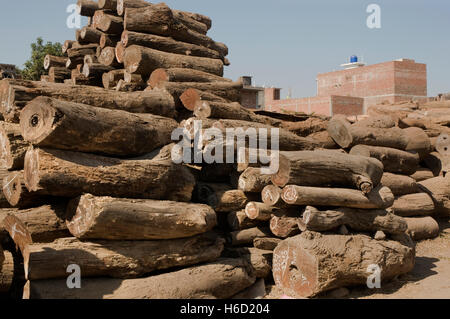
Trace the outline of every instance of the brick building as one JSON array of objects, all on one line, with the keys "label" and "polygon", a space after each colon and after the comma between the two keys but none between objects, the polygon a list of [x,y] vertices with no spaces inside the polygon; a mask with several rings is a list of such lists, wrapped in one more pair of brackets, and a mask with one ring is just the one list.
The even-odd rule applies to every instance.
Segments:
[{"label": "brick building", "polygon": [[241,105],[247,108],[254,109],[262,109],[264,105],[264,88],[260,87],[256,87],[252,85],[252,77],[248,76],[244,76],[239,79],[243,84],[243,87],[241,99]]},{"label": "brick building", "polygon": [[7,78],[16,78],[18,77],[18,73],[17,69],[15,65],[7,64],[0,64],[0,79]]},{"label": "brick building", "polygon": [[266,88],[264,110],[275,112],[296,112],[313,113],[331,116],[336,114],[355,115],[364,114],[368,106],[383,103],[393,103],[408,100],[427,100],[427,73],[426,64],[421,64],[409,59],[402,59],[366,66],[362,63],[353,63],[342,65],[348,68],[343,70],[321,74],[317,78],[317,97],[280,100],[280,88]]}]

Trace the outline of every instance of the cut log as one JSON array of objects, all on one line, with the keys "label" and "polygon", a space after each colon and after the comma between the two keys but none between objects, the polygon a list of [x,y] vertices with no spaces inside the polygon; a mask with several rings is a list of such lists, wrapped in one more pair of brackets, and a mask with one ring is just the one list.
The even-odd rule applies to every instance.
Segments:
[{"label": "cut log", "polygon": [[160,35],[163,36],[171,37],[176,40],[190,43],[206,47],[219,52],[224,56],[228,55],[228,48],[222,43],[216,42],[207,36],[203,34],[191,29],[180,21],[168,6],[162,3],[157,5],[148,6],[144,8],[129,8],[124,15],[124,26],[126,30]]},{"label": "cut log", "polygon": [[127,83],[135,83],[144,84],[144,79],[143,81],[142,75],[138,74],[132,74],[124,70],[124,81]]},{"label": "cut log", "polygon": [[21,130],[25,140],[38,147],[49,147],[67,150],[129,157],[143,155],[170,143],[172,131],[179,125],[172,119],[146,114],[135,114],[117,110],[108,110],[77,103],[62,101],[46,97],[38,97],[28,104],[21,113]]},{"label": "cut log", "polygon": [[103,85],[105,89],[111,89],[117,86],[118,82],[124,77],[124,70],[114,70],[103,74],[102,79]]},{"label": "cut log", "polygon": [[3,194],[8,202],[12,207],[24,208],[35,207],[40,204],[44,203],[49,198],[40,192],[29,192],[24,183],[23,171],[15,171],[4,177],[2,181],[3,185]]},{"label": "cut log", "polygon": [[301,206],[324,206],[345,207],[365,209],[383,209],[391,207],[394,202],[394,196],[389,188],[379,185],[366,195],[358,190],[339,188],[309,187],[302,186],[290,185],[283,188],[282,197],[287,204]]},{"label": "cut log", "polygon": [[197,185],[197,196],[200,202],[208,205],[212,207],[217,213],[238,211],[244,209],[249,200],[245,193],[240,190],[234,190],[226,184],[201,183]]},{"label": "cut log", "polygon": [[396,196],[401,196],[409,194],[419,193],[420,190],[416,181],[412,178],[408,176],[400,175],[389,173],[384,173],[381,182],[382,185],[388,187],[392,192]]},{"label": "cut log", "polygon": [[380,182],[383,174],[383,166],[381,162],[376,159],[343,154],[333,151],[323,150],[319,151],[281,152],[278,158],[273,154],[273,161],[279,161],[279,169],[277,174],[273,175],[272,180],[273,184],[282,187],[288,184],[303,186],[350,186],[361,190],[366,194],[370,193]]},{"label": "cut log", "polygon": [[444,156],[437,152],[433,152],[428,155],[428,156],[424,158],[424,163],[432,172],[434,176],[446,176],[449,171],[450,173],[450,156]]},{"label": "cut log", "polygon": [[4,228],[9,234],[11,238],[23,254],[26,246],[33,243],[50,243],[59,238],[65,237],[70,235],[66,225],[65,220],[68,216],[65,209],[66,207],[65,203],[56,203],[26,210],[13,210],[4,218],[2,223]]},{"label": "cut log", "polygon": [[0,293],[7,293],[10,289],[12,285],[14,277],[14,262],[13,255],[8,251],[3,251],[0,246]]},{"label": "cut log", "polygon": [[276,207],[267,205],[268,204],[255,202],[250,202],[246,205],[245,210],[246,216],[251,220],[264,221],[268,221],[272,218],[274,214],[279,213],[280,209]]},{"label": "cut log", "polygon": [[423,181],[436,177],[434,173],[430,169],[421,167],[419,167],[417,171],[413,174],[410,177],[419,182]]},{"label": "cut log", "polygon": [[282,195],[282,190],[280,187],[273,185],[267,185],[263,190],[261,194],[262,199],[264,203],[268,206],[280,207],[284,207],[287,205],[286,204],[282,198],[281,193]]},{"label": "cut log", "polygon": [[415,254],[414,243],[410,240],[403,243],[395,241],[378,241],[363,235],[348,236],[340,235],[324,235],[313,232],[306,232],[298,236],[285,240],[278,245],[274,252],[273,259],[273,271],[275,282],[287,295],[298,298],[311,297],[323,292],[342,287],[367,284],[369,266],[376,265],[381,269],[381,280],[385,282],[399,275],[406,274],[414,268]]},{"label": "cut log", "polygon": [[24,288],[24,299],[152,299],[226,299],[250,286],[255,282],[255,278],[249,275],[250,270],[247,262],[241,259],[221,259],[212,263],[188,268],[174,272],[153,276],[146,278],[122,280],[118,279],[96,278],[83,278],[83,289],[68,289],[66,280],[53,280],[29,281]]},{"label": "cut log", "polygon": [[[204,92],[209,93],[224,99],[228,101],[236,102],[240,102],[242,94],[242,90],[243,86],[241,82],[225,82],[220,82],[201,83],[193,82],[166,82],[157,88],[164,89],[171,91],[175,91],[184,92],[188,89],[195,89]],[[258,118],[256,116],[251,116],[251,111],[241,110],[241,114],[246,113],[248,119]],[[241,106],[237,107],[229,104],[224,106],[223,104],[216,107],[231,107],[235,109],[244,108]],[[205,118],[211,117],[218,118],[223,118],[217,116],[220,114],[213,114],[213,117],[211,114],[207,116],[202,116]],[[205,115],[205,112],[201,112],[198,109],[199,115]],[[213,107],[217,105],[213,105]]]},{"label": "cut log", "polygon": [[271,175],[266,175],[262,174],[260,168],[255,168],[249,167],[240,175],[239,180],[239,189],[245,192],[261,193],[264,188],[271,183]]},{"label": "cut log", "polygon": [[232,80],[228,79],[208,73],[191,69],[179,68],[164,69],[160,68],[155,70],[151,75],[147,84],[153,88],[158,87],[164,87],[164,84],[168,82],[190,82],[203,83],[226,82],[232,82]]},{"label": "cut log", "polygon": [[272,266],[272,262],[273,252],[271,251],[263,250],[255,248],[239,247],[241,248],[233,248],[229,249],[224,252],[225,255],[230,255],[229,257],[241,258],[246,261],[250,265],[251,271],[251,275],[257,278],[267,278],[271,274]]},{"label": "cut log", "polygon": [[172,67],[193,69],[209,73],[220,76],[223,76],[223,63],[221,60],[202,57],[188,56],[158,51],[153,49],[135,45],[131,45],[125,49],[123,60],[125,67],[130,73],[137,73],[150,76],[152,72],[159,68],[170,68]]},{"label": "cut log", "polygon": [[121,37],[121,44],[124,49],[133,45],[137,45],[150,48],[155,50],[182,55],[197,57],[201,57],[222,60],[225,64],[225,60],[221,54],[217,51],[201,46],[184,42],[177,41],[169,37],[164,37],[156,35],[129,31],[125,30]]},{"label": "cut log", "polygon": [[117,9],[117,0],[98,0],[98,5],[100,9],[110,10],[112,11],[116,11]]},{"label": "cut log", "polygon": [[81,16],[92,17],[97,9],[98,11],[99,9],[98,4],[96,1],[86,0],[78,0],[77,5],[77,11]]},{"label": "cut log", "polygon": [[63,238],[47,244],[31,244],[26,247],[24,253],[24,259],[25,275],[27,280],[62,278],[67,278],[67,267],[72,264],[78,264],[82,270],[83,278],[91,277],[135,278],[159,270],[191,265],[215,260],[220,256],[223,249],[224,241],[215,235],[210,233],[186,239],[177,239],[162,241],[109,241],[81,242],[74,238]]},{"label": "cut log", "polygon": [[144,89],[145,88],[145,84],[143,83],[127,83],[122,79],[117,83],[116,90],[116,91],[123,92],[131,92],[140,91]]},{"label": "cut log", "polygon": [[71,78],[71,71],[65,67],[51,67],[49,70],[49,82],[56,83],[63,83],[65,79],[67,79]]},{"label": "cut log", "polygon": [[115,47],[115,53],[116,59],[119,63],[123,63],[124,62],[125,48],[122,44],[121,42],[118,42]]},{"label": "cut log", "polygon": [[298,226],[298,221],[299,217],[279,216],[273,216],[270,221],[270,229],[272,233],[276,236],[280,238],[286,238],[294,236],[300,233],[301,231]]},{"label": "cut log", "polygon": [[386,210],[367,210],[344,208],[333,209],[333,210],[320,211],[316,208],[309,206],[305,209],[302,222],[307,230],[321,232],[329,231],[337,229],[341,226],[344,225],[351,228],[352,230],[360,232],[373,232],[382,231],[387,234],[402,234],[406,232],[407,228],[407,224],[404,218],[395,215],[387,212]]},{"label": "cut log", "polygon": [[121,67],[121,64],[117,61],[115,53],[115,47],[106,47],[104,48],[103,48],[99,57],[98,58],[99,63],[103,64],[104,66],[117,68]]},{"label": "cut log", "polygon": [[260,225],[260,221],[254,220],[249,219],[244,210],[241,210],[236,212],[232,212],[227,215],[227,219],[228,225],[233,231],[237,231],[256,227]]},{"label": "cut log", "polygon": [[431,196],[425,193],[418,193],[406,195],[396,198],[392,207],[393,212],[397,215],[403,217],[422,216],[431,215],[435,213],[436,209],[436,205]]},{"label": "cut log", "polygon": [[5,118],[14,119],[20,112],[26,103],[39,96],[51,96],[52,98],[80,103],[102,108],[122,110],[135,113],[149,113],[163,116],[172,117],[176,115],[174,98],[165,91],[159,90],[129,93],[114,92],[100,88],[85,86],[72,86],[60,84],[25,81],[16,86],[14,80],[2,80],[0,83],[0,92],[3,85],[7,90],[8,94],[2,97],[2,102],[6,106],[3,112]]},{"label": "cut log", "polygon": [[420,182],[419,181],[419,186],[422,191],[430,195],[435,203],[436,209],[435,213],[439,215],[450,216],[450,176],[443,177],[437,177]]},{"label": "cut log", "polygon": [[44,59],[44,69],[47,70],[51,68],[52,67],[65,67],[65,66],[67,62],[67,57],[63,57],[48,55],[46,55]]},{"label": "cut log", "polygon": [[286,129],[300,136],[306,137],[314,133],[323,132],[327,131],[328,124],[328,120],[317,118],[311,117],[303,121],[295,122],[283,122],[282,128]]},{"label": "cut log", "polygon": [[0,126],[0,166],[10,170],[18,170],[23,169],[24,163],[24,159],[26,151],[29,146],[28,142],[24,141],[20,131],[20,125],[3,122]]},{"label": "cut log", "polygon": [[283,239],[266,237],[262,237],[260,238],[255,238],[253,242],[254,247],[259,249],[273,251],[282,240]]},{"label": "cut log", "polygon": [[252,244],[254,239],[256,238],[265,237],[273,237],[273,236],[270,231],[270,229],[263,227],[256,227],[252,228],[238,231],[236,231],[229,233],[228,242],[233,246],[251,245]]},{"label": "cut log", "polygon": [[73,217],[67,224],[71,234],[80,239],[133,240],[155,240],[185,238],[208,232],[216,226],[217,222],[215,212],[209,207],[205,205],[164,201],[119,199],[108,197],[97,197],[87,194],[73,200],[69,203],[68,211],[73,213]]},{"label": "cut log", "polygon": [[68,49],[72,48],[72,45],[77,41],[70,40],[66,40],[62,46],[62,53],[65,54],[66,54]]},{"label": "cut log", "polygon": [[88,193],[99,196],[109,196],[129,198],[158,199],[186,202],[191,200],[195,180],[189,169],[183,166],[174,164],[170,161],[134,160],[125,161],[88,154],[56,150],[30,149],[27,153],[25,159],[25,183],[29,191],[36,191],[43,190],[50,195],[64,197],[77,197],[84,193]]},{"label": "cut log", "polygon": [[[184,91],[178,90],[171,90],[171,95],[180,100],[182,107],[183,107],[190,111],[194,111],[197,104],[198,106],[199,101],[208,101],[224,103],[228,103],[229,101],[216,95],[191,88]],[[167,86],[166,89],[167,91]]]},{"label": "cut log", "polygon": [[110,35],[103,33],[99,41],[100,48],[111,47],[115,48],[120,41],[120,37],[118,36]]},{"label": "cut log", "polygon": [[429,217],[409,218],[403,218],[406,220],[408,228],[408,232],[413,240],[418,241],[427,239],[431,239],[435,238],[439,236],[439,232],[440,230],[439,225],[436,220],[428,216]]},{"label": "cut log", "polygon": [[306,136],[309,138],[317,142],[319,146],[320,147],[324,149],[338,149],[340,148],[331,137],[328,132],[329,131],[324,131],[323,132],[319,132]]},{"label": "cut log", "polygon": [[100,78],[100,80],[104,72],[105,73],[112,71],[114,69],[110,66],[107,66],[103,64],[99,63],[94,63],[90,64],[84,64],[83,66],[82,73],[85,77],[89,77]]},{"label": "cut log", "polygon": [[123,32],[124,28],[124,22],[122,17],[120,17],[108,14],[103,14],[99,20],[97,22],[96,27],[102,31],[108,34],[111,34],[119,36]]},{"label": "cut log", "polygon": [[419,167],[419,163],[420,159],[418,153],[415,154],[391,148],[361,145],[357,145],[351,149],[350,154],[359,156],[372,157],[380,160],[383,164],[385,173],[386,172],[401,174],[406,175],[411,175],[415,173]]},{"label": "cut log", "polygon": [[104,33],[94,28],[85,26],[87,27],[82,28],[80,33],[80,37],[84,43],[88,44],[90,43],[94,43],[99,44],[101,38]]}]

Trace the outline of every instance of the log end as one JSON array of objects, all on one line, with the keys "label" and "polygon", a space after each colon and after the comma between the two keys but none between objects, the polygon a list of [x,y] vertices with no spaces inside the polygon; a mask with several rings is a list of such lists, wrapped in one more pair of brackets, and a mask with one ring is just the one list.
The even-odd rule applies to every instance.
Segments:
[{"label": "log end", "polygon": [[72,235],[78,238],[82,238],[87,232],[95,219],[95,207],[94,196],[87,194],[76,198],[70,201],[67,207],[67,215],[72,217],[71,219],[66,221],[66,224],[68,229]]},{"label": "log end", "polygon": [[183,93],[180,97],[180,99],[183,105],[186,109],[190,111],[194,111],[196,106],[201,100],[201,98],[199,92],[195,89],[190,88],[192,89],[188,89],[185,91]]},{"label": "log end", "polygon": [[22,189],[22,173],[20,172],[14,172],[6,176],[3,180],[3,192],[5,197],[10,205],[14,207],[18,205],[21,197]]},{"label": "log end", "polygon": [[11,150],[10,146],[10,142],[6,132],[5,131],[0,129],[0,167],[3,167],[7,169],[11,169],[13,165],[13,158],[10,151]]},{"label": "log end", "polygon": [[342,148],[346,148],[350,147],[353,141],[353,137],[349,130],[351,126],[347,119],[343,116],[335,116],[330,120],[329,125],[327,130],[332,139]]},{"label": "log end", "polygon": [[211,109],[210,104],[206,101],[198,101],[195,107],[194,108],[194,115],[199,118],[207,118],[211,117],[212,112]]},{"label": "log end", "polygon": [[24,166],[24,182],[26,187],[30,192],[39,190],[39,149],[35,149],[31,146],[26,153],[25,157]]},{"label": "log end", "polygon": [[18,218],[10,213],[3,221],[3,226],[8,232],[11,238],[22,253],[23,255],[25,250],[28,245],[32,244],[32,237],[24,223]]},{"label": "log end", "polygon": [[159,68],[152,72],[147,84],[151,87],[154,88],[162,88],[164,84],[164,83],[168,82],[169,78],[169,77],[165,69],[161,68]]},{"label": "log end", "polygon": [[278,162],[278,172],[272,176],[271,180],[274,185],[281,187],[283,187],[287,185],[289,181],[290,177],[290,163],[288,159],[282,155],[277,153],[275,153],[271,155],[271,167],[276,167],[275,163]]},{"label": "log end", "polygon": [[281,196],[284,202],[291,205],[295,205],[299,197],[299,195],[295,187],[296,186],[290,185],[288,186],[286,186],[282,191]]},{"label": "log end", "polygon": [[280,202],[281,198],[281,189],[278,187],[274,185],[267,185],[263,190],[261,194],[263,202],[267,205],[270,206],[274,206],[278,204]]}]

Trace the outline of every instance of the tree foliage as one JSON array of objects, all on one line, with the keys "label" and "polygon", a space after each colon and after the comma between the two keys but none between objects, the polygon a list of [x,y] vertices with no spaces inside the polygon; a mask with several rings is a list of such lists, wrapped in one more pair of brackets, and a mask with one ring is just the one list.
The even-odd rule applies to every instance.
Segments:
[{"label": "tree foliage", "polygon": [[44,59],[47,54],[58,56],[62,56],[62,46],[59,42],[54,43],[50,42],[44,43],[43,39],[40,36],[36,41],[36,42],[31,44],[31,56],[29,60],[25,62],[24,67],[22,71],[22,75],[23,79],[36,81],[40,80],[41,76],[47,74],[46,70],[44,68]]}]

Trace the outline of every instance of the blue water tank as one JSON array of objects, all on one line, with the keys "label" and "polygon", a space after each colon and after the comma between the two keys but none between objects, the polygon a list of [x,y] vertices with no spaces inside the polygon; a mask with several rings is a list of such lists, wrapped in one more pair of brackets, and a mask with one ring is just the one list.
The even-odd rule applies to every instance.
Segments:
[{"label": "blue water tank", "polygon": [[358,61],[358,57],[355,55],[354,55],[350,57],[350,63],[357,63]]}]

